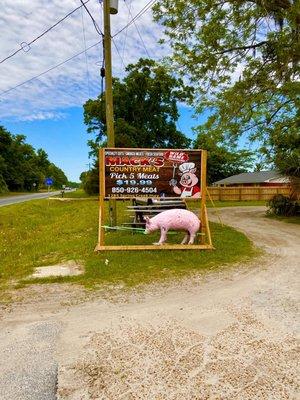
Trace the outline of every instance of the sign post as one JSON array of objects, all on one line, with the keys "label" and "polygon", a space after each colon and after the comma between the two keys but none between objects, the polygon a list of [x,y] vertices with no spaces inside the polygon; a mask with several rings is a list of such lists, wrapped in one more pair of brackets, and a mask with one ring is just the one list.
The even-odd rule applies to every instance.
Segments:
[{"label": "sign post", "polygon": [[45,178],[45,182],[44,180],[45,185],[47,185],[48,189],[48,193],[50,190],[50,186],[52,186],[54,182],[52,178]]},{"label": "sign post", "polygon": [[[207,152],[203,150],[159,149],[143,149],[101,148],[99,155],[99,178],[100,182],[99,227],[98,243],[95,250],[144,250],[149,249],[153,250],[170,249],[213,249],[206,208],[206,170]],[[104,230],[105,216],[105,200],[118,199],[131,199],[140,197],[156,199],[160,201],[171,199],[181,199],[186,202],[192,200],[199,205],[199,218],[201,222],[201,243],[192,245],[168,244],[161,246],[151,245],[117,246],[105,245],[105,234]]]}]

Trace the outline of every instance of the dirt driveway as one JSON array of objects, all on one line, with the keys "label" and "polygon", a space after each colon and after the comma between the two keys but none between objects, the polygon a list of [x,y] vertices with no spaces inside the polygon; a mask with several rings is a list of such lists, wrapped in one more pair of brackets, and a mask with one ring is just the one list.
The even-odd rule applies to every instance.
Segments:
[{"label": "dirt driveway", "polygon": [[62,306],[62,286],[52,286],[47,293],[37,294],[5,311],[3,316],[0,336],[0,399],[45,400],[55,399],[56,388],[59,399],[74,400],[101,399],[105,400],[124,399],[175,400],[210,399],[251,400],[266,399],[270,400],[297,399],[299,394],[297,362],[299,358],[297,339],[299,332],[299,272],[300,233],[298,226],[264,218],[264,208],[260,207],[222,208],[221,213],[223,221],[243,231],[259,246],[264,248],[268,254],[249,268],[239,267],[230,271],[195,277],[167,287],[160,285],[149,286],[142,294],[133,294],[110,301],[100,296],[78,305],[69,303],[74,297],[69,288],[64,293]]}]

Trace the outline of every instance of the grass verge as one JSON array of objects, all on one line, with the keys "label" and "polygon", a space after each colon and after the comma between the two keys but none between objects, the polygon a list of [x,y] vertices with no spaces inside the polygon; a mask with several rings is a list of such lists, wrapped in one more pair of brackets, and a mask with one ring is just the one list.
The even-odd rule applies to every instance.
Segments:
[{"label": "grass verge", "polygon": [[[75,191],[65,191],[64,196],[64,198],[98,198],[98,196],[97,195],[91,196],[86,193],[85,193],[83,189],[78,189]],[[55,197],[61,197],[61,195],[59,195]]]},{"label": "grass verge", "polygon": [[295,216],[279,216],[272,214],[267,214],[266,216],[269,218],[283,222],[296,224],[300,224],[300,217],[299,215]]},{"label": "grass verge", "polygon": [[[12,280],[18,282],[32,273],[35,267],[55,264],[63,261],[72,260],[82,262],[85,266],[85,272],[82,276],[38,279],[38,282],[76,282],[89,287],[104,283],[123,283],[129,286],[150,282],[154,280],[181,276],[188,273],[203,271],[241,261],[246,261],[256,255],[257,251],[245,235],[229,227],[214,223],[211,224],[213,242],[216,250],[212,251],[134,251],[93,253],[97,240],[98,218],[98,202],[83,201],[79,202],[55,202],[47,200],[39,200],[0,208],[0,284],[3,288]],[[106,244],[147,244],[158,240],[159,234],[146,235],[127,232],[110,232],[106,234]],[[126,202],[118,202],[118,214],[120,222],[128,220],[129,216],[126,212]],[[169,242],[179,243],[183,237],[183,233],[169,235]],[[29,280],[22,284],[37,282],[37,280]]]},{"label": "grass verge", "polygon": [[[233,201],[227,200],[229,201],[214,201],[214,206],[217,207],[230,207],[249,206],[265,206],[267,201],[265,200],[259,200],[239,201]],[[207,207],[213,207],[212,203],[207,199]]]},{"label": "grass verge", "polygon": [[9,197],[23,195],[29,194],[34,192],[6,192],[4,193],[0,193],[0,197]]}]

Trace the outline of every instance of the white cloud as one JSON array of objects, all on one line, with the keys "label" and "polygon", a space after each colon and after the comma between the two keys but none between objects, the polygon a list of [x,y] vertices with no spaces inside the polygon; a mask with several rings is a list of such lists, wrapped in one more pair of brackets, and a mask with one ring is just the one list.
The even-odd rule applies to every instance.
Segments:
[{"label": "white cloud", "polygon": [[[75,106],[81,106],[89,96],[94,97],[100,93],[100,83],[99,64],[102,60],[102,46],[99,45],[87,52],[89,79],[88,84],[85,54],[80,55],[67,63],[40,77],[23,85],[18,88],[0,96],[0,118],[26,120],[53,118],[60,118],[61,110]],[[84,49],[83,31],[84,26],[87,48],[101,39],[97,34],[89,17],[84,10],[80,9],[32,45],[30,51],[26,52],[22,51],[12,58],[0,65],[0,91],[5,91],[41,73],[51,67],[80,52]],[[80,4],[80,0],[13,0],[2,0],[1,4],[2,12],[0,18],[1,42],[1,59],[5,57],[20,47],[20,43],[30,41],[42,32]],[[162,37],[162,28],[152,21],[152,14],[150,10],[137,20],[137,24],[149,53],[151,57],[158,59],[167,53],[166,47],[157,44],[158,39]],[[136,62],[140,57],[147,57],[146,52],[133,23],[129,28],[114,39],[123,58],[125,65]],[[128,10],[123,0],[119,0],[119,14],[111,16],[112,34],[122,28],[131,18],[128,14]],[[122,77],[124,73],[124,66],[114,45],[112,43],[113,61],[113,74]],[[97,0],[90,0],[87,5],[97,22],[102,28],[102,9]],[[148,0],[131,0],[131,12],[134,16],[147,4]],[[126,0],[129,5],[130,0]]]},{"label": "white cloud", "polygon": [[63,119],[67,117],[67,114],[65,113],[60,112],[56,112],[38,111],[40,112],[33,113],[26,116],[26,115],[20,117],[17,119],[24,121],[46,120],[50,120],[48,119],[55,120],[59,120]]}]

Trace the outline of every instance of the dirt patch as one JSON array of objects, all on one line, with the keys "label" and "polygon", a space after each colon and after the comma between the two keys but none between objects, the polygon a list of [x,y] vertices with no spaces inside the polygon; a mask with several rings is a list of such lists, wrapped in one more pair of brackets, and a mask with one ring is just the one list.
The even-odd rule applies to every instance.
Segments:
[{"label": "dirt patch", "polygon": [[74,261],[70,260],[63,263],[58,264],[49,266],[44,266],[36,268],[35,267],[35,272],[28,278],[44,278],[48,277],[67,276],[75,276],[80,275],[84,273],[84,269],[82,265],[77,263]]},{"label": "dirt patch", "polygon": [[277,332],[276,336],[271,328],[267,329],[247,311],[241,314],[233,308],[232,313],[238,315],[238,319],[214,336],[206,336],[182,326],[175,320],[166,320],[163,325],[141,324],[137,321],[121,325],[118,330],[106,330],[94,335],[85,347],[86,354],[76,364],[59,371],[64,375],[64,385],[58,390],[58,399],[78,400],[83,399],[167,399],[171,400],[204,399],[239,399],[243,400],[262,399],[293,399],[297,389],[297,373],[295,368],[297,363],[297,344],[295,339]]}]

